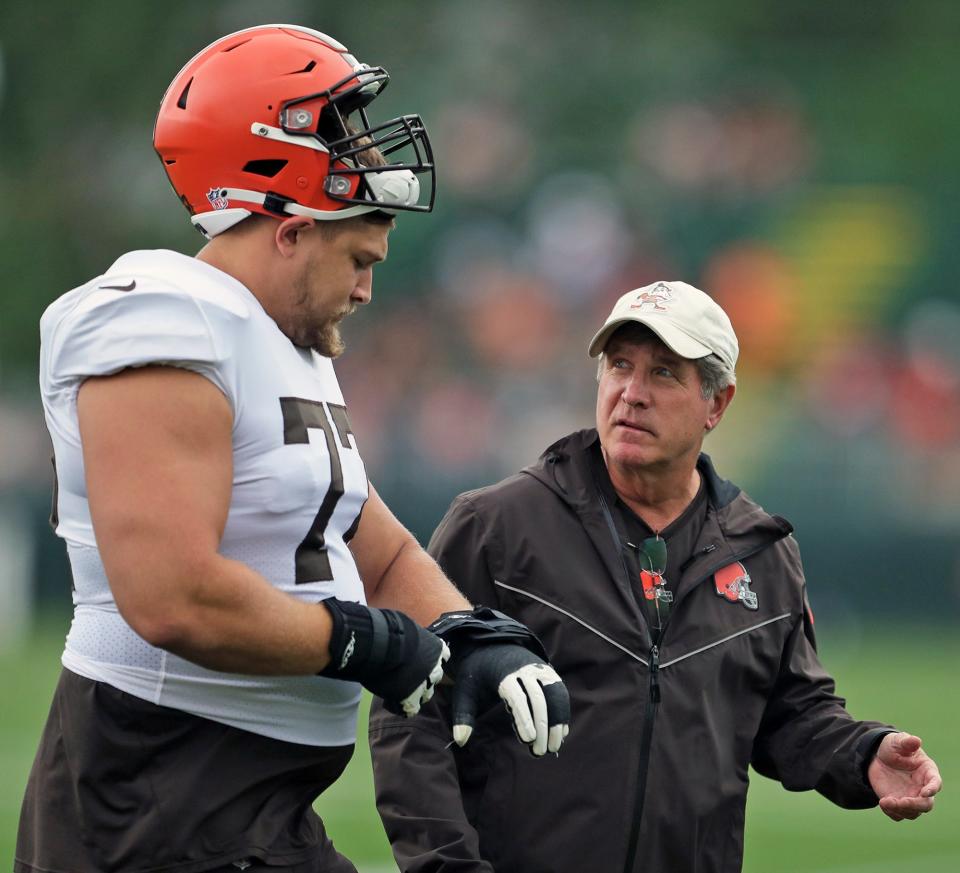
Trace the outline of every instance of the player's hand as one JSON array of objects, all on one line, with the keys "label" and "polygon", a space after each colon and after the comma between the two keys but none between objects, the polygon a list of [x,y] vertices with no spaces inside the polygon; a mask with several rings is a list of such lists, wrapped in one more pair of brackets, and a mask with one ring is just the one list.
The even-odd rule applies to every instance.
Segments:
[{"label": "player's hand", "polygon": [[880,808],[889,817],[895,821],[914,819],[933,808],[935,795],[941,790],[942,782],[938,768],[934,762],[921,748],[921,738],[903,732],[886,734],[880,744],[875,756],[868,767],[867,773],[870,784],[879,799]]},{"label": "player's hand", "polygon": [[410,717],[418,713],[422,704],[431,699],[436,685],[443,676],[443,664],[451,655],[446,643],[433,633],[421,627],[405,614],[398,611],[373,608],[357,603],[331,598],[323,601],[333,620],[330,647],[331,663],[318,674],[326,677],[359,682],[373,694],[382,698],[388,711]]},{"label": "player's hand", "polygon": [[569,731],[570,703],[567,689],[554,669],[542,659],[521,645],[511,643],[478,645],[456,659],[451,671],[455,677],[451,700],[454,741],[461,747],[469,740],[478,715],[502,699],[511,715],[515,731],[519,739],[528,745],[532,754],[539,757],[548,752],[557,752]]}]

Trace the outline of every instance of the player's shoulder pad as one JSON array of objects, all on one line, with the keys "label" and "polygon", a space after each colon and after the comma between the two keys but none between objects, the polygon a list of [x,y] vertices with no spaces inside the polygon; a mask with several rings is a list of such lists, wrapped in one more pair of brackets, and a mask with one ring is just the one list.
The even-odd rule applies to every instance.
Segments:
[{"label": "player's shoulder pad", "polygon": [[52,381],[56,382],[94,375],[107,375],[128,367],[144,366],[154,362],[219,364],[230,354],[231,334],[250,317],[250,304],[229,284],[234,280],[218,281],[219,272],[190,258],[171,252],[133,252],[119,259],[105,274],[65,295],[48,309],[41,321],[41,338]]}]

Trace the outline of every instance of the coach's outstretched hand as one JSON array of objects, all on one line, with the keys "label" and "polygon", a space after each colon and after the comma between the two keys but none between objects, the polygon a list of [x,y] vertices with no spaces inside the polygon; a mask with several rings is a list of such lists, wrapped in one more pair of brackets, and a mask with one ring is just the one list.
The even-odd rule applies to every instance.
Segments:
[{"label": "coach's outstretched hand", "polygon": [[418,713],[422,704],[432,697],[436,685],[443,676],[443,663],[451,656],[447,644],[433,633],[421,627],[405,614],[395,610],[379,609],[352,602],[330,598],[323,601],[333,620],[330,648],[331,662],[319,675],[332,678],[359,682],[373,694],[382,698],[388,711],[410,717]]},{"label": "coach's outstretched hand", "polygon": [[549,664],[540,641],[525,626],[503,614],[484,607],[479,607],[468,613],[447,613],[429,627],[449,643],[452,654],[446,668],[454,683],[451,695],[451,708],[454,741],[461,747],[469,740],[478,716],[502,699],[511,715],[516,735],[537,758],[549,752],[557,752],[569,732],[570,704],[568,692],[560,677]]},{"label": "coach's outstretched hand", "polygon": [[936,763],[921,749],[921,738],[902,732],[898,732],[885,735],[868,770],[868,779],[879,800],[880,809],[894,821],[909,820],[933,809],[935,796],[943,785]]}]

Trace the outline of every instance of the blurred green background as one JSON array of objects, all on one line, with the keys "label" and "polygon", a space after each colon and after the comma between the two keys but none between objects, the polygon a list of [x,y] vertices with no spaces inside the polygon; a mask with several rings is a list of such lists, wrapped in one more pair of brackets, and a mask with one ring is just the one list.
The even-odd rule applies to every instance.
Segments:
[{"label": "blurred green background", "polygon": [[[288,21],[330,32],[363,61],[386,66],[394,80],[371,112],[373,120],[419,111],[431,132],[440,170],[436,213],[401,219],[376,282],[374,302],[346,325],[348,352],[337,365],[355,430],[373,481],[397,514],[424,542],[456,492],[493,481],[535,458],[557,435],[592,423],[594,374],[584,347],[617,295],[656,279],[685,279],[712,293],[729,311],[743,345],[736,404],[706,445],[720,470],[797,527],[825,658],[856,715],[894,721],[923,736],[949,780],[960,764],[954,724],[960,705],[954,667],[960,647],[960,245],[960,106],[955,98],[960,5],[946,0],[856,3],[678,0],[668,3],[438,0],[352,4],[292,0],[137,3],[50,1],[0,6],[0,276],[0,744],[0,863],[11,854],[20,792],[49,699],[70,604],[64,549],[44,525],[49,504],[49,449],[36,390],[37,322],[46,304],[132,248],[198,249],[201,241],[173,196],[149,141],[154,115],[167,83],[191,55],[221,34],[265,21]],[[895,826],[876,813],[842,813],[817,797],[792,795],[759,779],[752,790],[746,852],[748,871],[960,870],[957,806],[946,793],[933,817]],[[343,785],[323,801],[335,839],[358,859],[375,866],[386,857],[361,754]]]}]

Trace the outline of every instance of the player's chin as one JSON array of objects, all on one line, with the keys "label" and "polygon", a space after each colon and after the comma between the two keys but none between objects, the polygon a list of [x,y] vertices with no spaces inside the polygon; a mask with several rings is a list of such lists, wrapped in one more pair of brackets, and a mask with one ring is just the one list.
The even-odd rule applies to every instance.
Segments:
[{"label": "player's chin", "polygon": [[324,357],[334,359],[342,355],[346,347],[339,329],[337,321],[328,321],[321,328],[315,331],[308,345],[319,354]]}]

